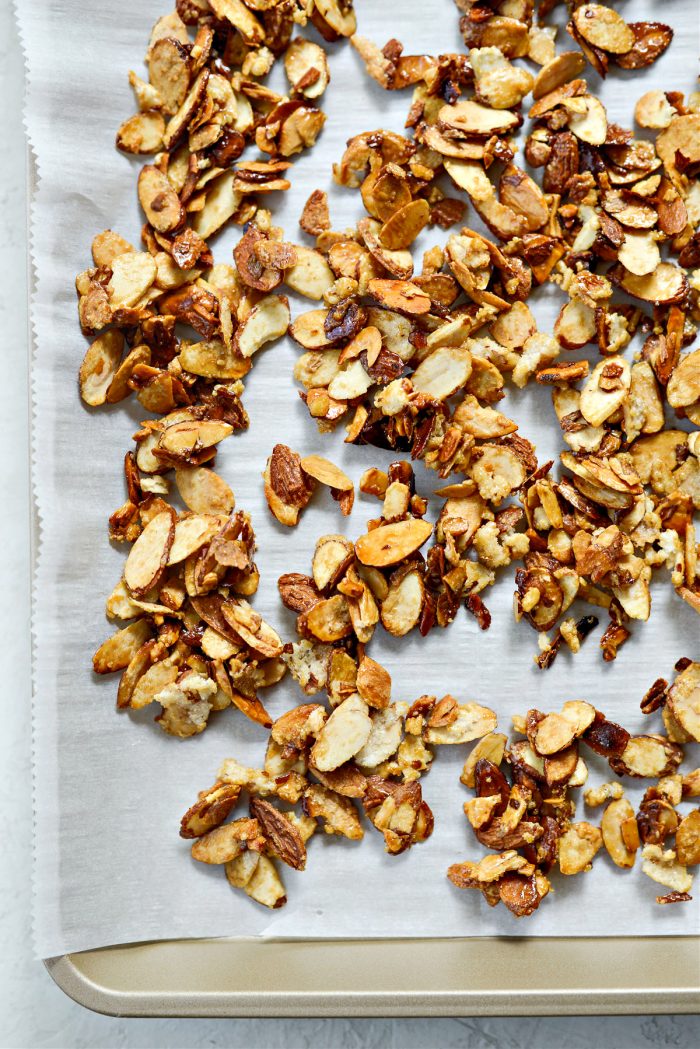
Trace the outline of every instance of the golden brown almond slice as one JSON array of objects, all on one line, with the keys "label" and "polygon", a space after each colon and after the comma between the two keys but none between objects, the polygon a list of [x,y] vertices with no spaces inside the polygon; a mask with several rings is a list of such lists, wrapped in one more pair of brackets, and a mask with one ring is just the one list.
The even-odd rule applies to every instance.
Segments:
[{"label": "golden brown almond slice", "polygon": [[605,142],[608,132],[607,114],[604,105],[594,96],[586,95],[569,99],[565,99],[563,103],[568,112],[568,127],[578,139],[592,145],[601,145]]},{"label": "golden brown almond slice", "polygon": [[497,769],[500,765],[503,759],[507,742],[507,737],[500,733],[490,732],[478,741],[466,760],[459,780],[469,787],[474,788],[475,782],[474,773],[477,762],[483,759],[489,760]]},{"label": "golden brown almond slice", "polygon": [[625,826],[629,825],[628,821],[635,820],[634,808],[626,798],[620,797],[610,802],[606,807],[601,820],[601,828],[604,845],[613,862],[620,868],[630,868],[634,865],[638,843],[634,848],[629,847],[634,844],[625,833]]},{"label": "golden brown almond slice", "polygon": [[700,398],[700,350],[695,350],[681,357],[673,371],[667,385],[666,392],[669,404],[675,408],[683,408],[696,403]]},{"label": "golden brown almond slice", "polygon": [[[368,292],[374,299],[391,310],[399,311],[409,315],[421,315],[429,312],[431,308],[431,300],[417,285],[405,280],[390,280],[374,278],[369,281]],[[373,318],[372,323],[377,323]]]},{"label": "golden brown almond slice", "polygon": [[186,812],[181,821],[180,835],[184,838],[192,838],[199,837],[221,824],[225,820],[238,799],[241,790],[241,786],[217,782],[214,786],[200,793],[198,801]]},{"label": "golden brown almond slice", "polygon": [[357,26],[355,13],[351,3],[347,3],[347,0],[314,0],[314,5],[311,15],[311,21],[325,39],[332,42],[340,36],[349,37],[355,33]]},{"label": "golden brown almond slice", "polygon": [[166,568],[175,533],[175,514],[169,510],[157,514],[149,523],[135,542],[127,559],[124,570],[124,579],[130,593],[137,597],[142,597],[158,583]]},{"label": "golden brown almond slice", "polygon": [[297,260],[294,265],[285,270],[284,278],[285,282],[289,287],[308,298],[321,300],[325,292],[329,290],[335,281],[335,277],[328,264],[320,253],[310,248],[295,245]]},{"label": "golden brown almond slice", "polygon": [[207,515],[194,514],[190,516],[181,517],[176,523],[174,536],[168,559],[168,566],[180,563],[207,543],[221,527],[223,522],[218,518]]},{"label": "golden brown almond slice", "polygon": [[149,667],[138,680],[130,697],[129,706],[135,710],[141,709],[156,701],[158,694],[176,681],[181,671],[178,666],[166,660],[160,660]]},{"label": "golden brown almond slice", "polygon": [[123,333],[117,329],[111,329],[100,334],[89,346],[81,365],[79,373],[80,391],[83,401],[92,407],[104,404],[107,399],[107,394],[117,372],[122,359],[124,344]]},{"label": "golden brown almond slice", "polygon": [[667,261],[662,261],[653,272],[643,276],[639,276],[623,271],[619,279],[621,288],[635,298],[659,305],[669,305],[682,300],[687,292],[688,284],[684,270]]},{"label": "golden brown almond slice", "polygon": [[266,855],[252,851],[246,851],[224,865],[227,878],[232,887],[241,888],[253,899],[265,906],[275,909],[284,905],[287,899],[284,886],[273,860]]},{"label": "golden brown almond slice", "polygon": [[249,843],[255,843],[264,841],[260,835],[260,827],[257,820],[243,817],[230,823],[216,827],[196,839],[191,848],[191,856],[197,861],[209,864],[225,864],[236,858],[247,848]]},{"label": "golden brown almond slice", "polygon": [[133,154],[153,154],[162,149],[165,130],[165,121],[161,112],[157,110],[149,110],[135,115],[127,119],[118,129],[116,137],[116,147],[122,151]]},{"label": "golden brown almond slice", "polygon": [[389,704],[391,696],[391,677],[388,671],[374,660],[367,656],[363,656],[357,668],[356,688],[359,695],[368,705],[377,709],[385,708]]},{"label": "golden brown almond slice", "polygon": [[700,662],[691,662],[676,678],[667,694],[667,706],[674,719],[688,736],[694,740],[700,743]]},{"label": "golden brown almond slice", "polygon": [[558,55],[545,64],[536,76],[532,92],[534,100],[539,100],[546,95],[579,76],[586,64],[584,56],[579,51],[567,51]]},{"label": "golden brown almond slice", "polygon": [[430,215],[430,209],[427,200],[421,198],[414,200],[400,208],[390,216],[382,226],[379,232],[379,238],[384,247],[392,251],[408,249],[421,231],[428,223]]},{"label": "golden brown almond slice", "polygon": [[318,455],[310,455],[301,459],[301,466],[304,472],[319,482],[339,491],[352,491],[354,487],[352,480],[341,470],[328,460]]},{"label": "golden brown almond slice", "polygon": [[574,875],[591,869],[593,859],[603,843],[602,835],[599,829],[586,822],[582,822],[570,825],[559,839],[558,846],[558,858],[560,871],[564,875]]},{"label": "golden brown almond slice", "polygon": [[421,547],[432,533],[432,524],[420,519],[412,518],[405,521],[380,526],[360,538],[354,546],[358,558],[363,565],[382,567],[398,563]]},{"label": "golden brown almond slice", "polygon": [[370,734],[372,727],[367,705],[358,695],[351,695],[335,708],[318,735],[310,756],[310,763],[322,772],[333,771],[351,759],[365,744]]},{"label": "golden brown almond slice", "polygon": [[507,110],[498,110],[471,100],[463,100],[456,103],[443,106],[438,113],[438,123],[441,128],[447,128],[468,134],[488,137],[493,134],[503,133],[518,125],[518,117],[513,113]]},{"label": "golden brown almond slice", "polygon": [[585,41],[595,47],[612,54],[623,54],[631,50],[635,42],[635,34],[620,15],[610,8],[594,3],[585,3],[576,9],[573,14],[574,25]]},{"label": "golden brown almond slice", "polygon": [[185,216],[184,210],[177,194],[166,175],[155,165],[145,165],[139,174],[138,181],[138,198],[148,221],[155,230],[162,233],[174,231],[183,224]]},{"label": "golden brown almond slice", "polygon": [[185,100],[189,88],[190,76],[190,58],[185,43],[189,44],[189,37],[184,43],[169,35],[156,41],[149,50],[148,57],[149,80],[161,99],[164,112],[171,116],[176,113]]},{"label": "golden brown almond slice", "polygon": [[130,252],[119,255],[112,263],[112,274],[107,287],[110,303],[114,308],[121,307],[127,308],[135,306],[152,286],[156,276],[156,263],[150,254],[143,252]]},{"label": "golden brown almond slice", "polygon": [[552,713],[545,716],[538,724],[534,737],[534,745],[538,753],[545,756],[556,754],[570,747],[577,734],[575,722],[556,713]]},{"label": "golden brown almond slice", "polygon": [[678,862],[684,866],[694,866],[700,863],[700,809],[695,809],[681,820],[676,832],[675,845]]},{"label": "golden brown almond slice", "polygon": [[336,594],[329,598],[321,600],[317,603],[303,615],[304,626],[316,639],[325,643],[330,643],[341,640],[352,633],[353,627],[348,602],[342,594]]},{"label": "golden brown almond slice", "polygon": [[263,474],[265,483],[264,491],[269,508],[279,522],[289,527],[297,525],[300,513],[308,503],[313,493],[314,486],[301,467],[301,460],[297,453],[285,445],[279,444],[274,447]]},{"label": "golden brown almond slice", "polygon": [[181,497],[188,508],[198,514],[230,514],[235,506],[235,497],[230,487],[220,476],[210,469],[202,467],[190,467],[184,466],[175,470],[175,481]]},{"label": "golden brown almond slice", "polygon": [[265,31],[262,24],[249,8],[240,0],[212,0],[211,6],[217,18],[222,21],[228,21],[240,34],[246,44],[251,47],[257,47],[265,43]]},{"label": "golden brown almond slice", "polygon": [[456,709],[458,715],[447,725],[427,728],[424,734],[425,741],[430,744],[458,744],[472,741],[494,731],[497,724],[496,714],[490,709],[475,703],[459,704]]},{"label": "golden brown almond slice", "polygon": [[153,632],[149,619],[141,618],[115,633],[102,644],[93,657],[93,670],[100,675],[126,668],[136,653],[149,638]]}]

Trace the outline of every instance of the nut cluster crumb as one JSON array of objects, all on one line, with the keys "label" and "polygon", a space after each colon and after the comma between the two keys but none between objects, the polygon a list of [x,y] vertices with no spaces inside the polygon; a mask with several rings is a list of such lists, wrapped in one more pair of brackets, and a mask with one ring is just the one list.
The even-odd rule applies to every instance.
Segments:
[{"label": "nut cluster crumb", "polygon": [[[377,625],[395,637],[450,626],[462,608],[485,631],[492,621],[483,593],[512,571],[515,619],[538,632],[537,667],[549,668],[563,647],[576,654],[600,619],[573,610],[578,601],[608,615],[598,644],[604,661],[614,661],[635,622],[651,617],[651,576],[666,573],[678,597],[700,614],[696,512],[700,507],[700,358],[694,346],[700,314],[700,95],[647,90],[636,102],[634,118],[645,137],[611,122],[585,76],[649,67],[670,47],[674,31],[661,22],[632,22],[605,4],[570,2],[566,31],[578,49],[556,52],[556,29],[545,22],[557,0],[456,0],[466,52],[408,56],[395,38],[381,48],[358,33],[351,0],[178,0],[175,11],[155,23],[146,56],[147,79],[129,74],[139,110],[117,130],[117,148],[145,158],[135,186],[144,219],[139,248],[109,228],[92,240],[92,266],[76,277],[80,326],[91,341],[79,370],[80,395],[90,409],[134,397],[146,414],[123,461],[127,499],[109,518],[109,539],[130,545],[121,579],[107,600],[107,615],[126,624],[99,647],[92,663],[97,674],[120,672],[118,708],[161,707],[156,721],[166,733],[188,739],[204,730],[212,712],[232,706],[270,732],[260,769],[229,759],[181,821],[195,860],[224,866],[229,883],[270,908],[287,901],[277,861],[302,871],[314,831],[360,840],[366,816],[393,855],[429,838],[435,821],[419,784],[439,745],[476,742],[460,778],[475,794],[463,807],[477,841],[493,854],[450,866],[449,879],[524,917],[552,890],[551,871],[567,876],[587,871],[603,847],[616,867],[631,868],[641,849],[642,871],[669,891],[655,898],[663,905],[687,901],[700,851],[700,809],[682,815],[678,806],[700,795],[700,770],[679,773],[685,746],[700,742],[700,663],[681,659],[673,684],[658,678],[641,701],[644,715],[661,717],[666,734],[632,735],[583,699],[512,719],[518,737],[509,744],[491,707],[446,696],[393,701],[391,676],[368,652]],[[368,445],[407,457],[363,471],[358,488],[382,507],[355,541],[337,533],[319,536],[309,574],[288,571],[277,580],[282,605],[296,614],[296,640],[285,642],[251,605],[259,580],[252,522],[214,466],[220,442],[248,427],[243,385],[257,351],[288,334],[300,352],[293,371],[305,409],[323,435],[344,427],[346,446]],[[354,228],[334,230],[327,191],[315,188],[298,218],[307,243],[289,241],[260,196],[291,189],[291,159],[314,144],[325,122],[319,103],[332,75],[324,46],[296,30],[309,24],[328,43],[347,36],[373,79],[385,90],[413,90],[403,134],[381,128],[353,135],[332,171],[335,185],[359,193],[363,211]],[[345,518],[355,506],[355,481],[330,459],[273,440],[261,477],[269,511],[284,527],[295,527],[319,488],[327,488]],[[528,385],[530,398],[548,397],[563,445],[558,464],[538,461],[535,446],[500,402]],[[589,810],[605,805],[600,824],[576,820],[575,794],[589,780],[583,747],[604,758],[616,776],[653,779],[636,813],[621,781],[601,782],[583,794]],[[288,672],[306,697],[326,696],[272,718],[257,694]],[[552,332],[540,330],[531,305],[546,284],[563,297]],[[415,461],[438,474],[440,507],[431,523],[428,498],[416,491]],[[231,222],[241,228],[231,262],[216,262],[209,242]],[[279,58],[290,89],[281,95],[263,81]],[[313,304],[292,319],[288,290]],[[442,244],[424,245],[434,230],[445,231]],[[240,797],[248,798],[248,814],[235,816]]]},{"label": "nut cluster crumb", "polygon": [[[496,852],[476,861],[457,862],[448,868],[448,878],[459,888],[479,888],[490,907],[502,903],[517,917],[530,916],[553,888],[549,877],[552,870],[568,877],[590,870],[595,856],[603,847],[614,865],[623,869],[632,868],[641,849],[641,872],[671,891],[655,898],[658,904],[689,902],[693,876],[689,869],[700,864],[700,808],[681,814],[677,806],[700,795],[700,769],[682,775],[678,770],[684,756],[683,743],[700,742],[700,664],[682,660],[673,686],[658,680],[642,701],[642,710],[649,714],[661,709],[667,736],[652,733],[634,736],[585,701],[567,701],[559,712],[545,714],[534,708],[512,720],[519,738],[508,743],[506,736],[493,731],[479,740],[467,759],[460,779],[476,796],[464,803],[464,811],[478,843]],[[636,813],[620,781],[603,782],[584,791],[585,806],[592,810],[605,804],[599,826],[585,820],[576,821],[576,802],[572,790],[582,788],[588,781],[589,767],[581,753],[582,743],[590,753],[603,756],[616,776],[657,780],[646,790]]]},{"label": "nut cluster crumb", "polygon": [[[329,645],[310,647],[303,641],[285,656],[303,679],[309,695],[325,690],[332,711],[317,703],[307,703],[286,712],[272,724],[262,769],[247,768],[232,758],[223,762],[214,785],[204,791],[182,819],[180,836],[196,839],[190,850],[195,861],[224,865],[228,882],[265,906],[276,908],[287,902],[276,859],[298,870],[306,867],[306,843],[317,829],[355,841],[364,838],[363,814],[384,837],[386,851],[394,856],[427,839],[433,831],[433,813],[423,797],[419,779],[431,766],[436,745],[465,743],[489,734],[497,726],[494,711],[474,703],[459,704],[453,696],[422,696],[412,704],[391,700],[391,678],[387,671],[358,648],[353,657],[345,647]],[[243,793],[249,798],[248,814],[225,823]]]}]

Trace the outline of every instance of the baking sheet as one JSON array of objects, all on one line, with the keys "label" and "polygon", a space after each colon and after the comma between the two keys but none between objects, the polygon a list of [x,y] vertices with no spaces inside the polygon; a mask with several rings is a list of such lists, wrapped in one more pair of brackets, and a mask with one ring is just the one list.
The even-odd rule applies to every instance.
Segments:
[{"label": "baking sheet", "polygon": [[[111,629],[103,614],[104,600],[123,568],[124,551],[106,542],[106,516],[124,500],[120,464],[141,413],[130,403],[91,412],[77,398],[76,371],[86,346],[77,324],[73,278],[88,262],[93,233],[110,226],[137,243],[141,221],[134,195],[138,164],[113,150],[115,127],[135,109],[125,74],[139,66],[151,25],[164,11],[162,0],[127,0],[116,6],[18,1],[18,16],[28,64],[27,124],[40,178],[32,213],[33,293],[33,476],[40,537],[35,585],[34,748],[36,828],[35,947],[40,957],[136,940],[202,936],[351,937],[415,936],[697,934],[700,924],[696,901],[684,908],[656,908],[657,886],[637,872],[621,873],[601,854],[590,873],[571,880],[556,878],[556,893],[527,924],[517,923],[505,909],[487,910],[478,893],[457,892],[444,877],[448,863],[480,853],[460,811],[467,795],[457,780],[467,747],[442,748],[422,787],[437,817],[431,840],[396,858],[384,855],[382,837],[370,829],[361,844],[315,837],[306,873],[283,870],[290,903],[271,913],[229,888],[221,871],[193,863],[177,832],[180,815],[228,755],[253,765],[262,762],[266,734],[233,710],[213,716],[206,733],[182,743],[161,733],[150,712],[115,714],[116,678],[96,679],[90,669],[92,652]],[[511,620],[512,577],[507,573],[486,598],[494,623],[485,635],[463,612],[449,630],[394,641],[378,630],[371,653],[392,671],[395,700],[448,691],[494,706],[507,732],[510,714],[528,707],[557,708],[564,699],[587,698],[632,729],[643,730],[638,700],[657,675],[669,676],[679,655],[696,655],[698,621],[667,584],[653,588],[653,613],[611,666],[604,666],[593,638],[575,659],[563,652],[547,674],[532,666],[536,635]],[[276,525],[265,508],[260,473],[272,444],[280,440],[301,451],[325,454],[357,479],[367,466],[391,461],[389,452],[344,447],[341,433],[319,438],[295,392],[291,372],[298,350],[285,339],[261,354],[245,385],[251,430],[224,443],[217,466],[236,491],[237,505],[251,511],[258,536],[261,583],[254,605],[285,637],[293,637],[293,616],[279,605],[275,582],[283,571],[306,571],[317,535],[342,529],[355,538],[378,504],[360,497],[348,523],[327,495],[319,493],[294,532]],[[375,126],[401,130],[409,102],[408,93],[385,94],[365,76],[358,57],[346,43],[331,47],[332,82],[323,102],[329,121],[317,146],[293,165],[293,190],[274,203],[275,219],[294,240],[301,206],[312,188],[329,188],[334,226],[340,229],[359,218],[357,193],[330,188],[330,167],[349,136]],[[605,85],[590,76],[612,119],[630,126],[635,97],[653,87],[688,91],[694,88],[698,37],[696,0],[683,0],[664,7],[678,31],[671,48],[654,67],[632,78],[615,70]],[[461,49],[452,0],[406,1],[400,7],[357,0],[359,31],[382,44],[392,34],[403,39],[407,52]],[[531,388],[502,402],[545,459],[559,452],[547,391]],[[264,698],[274,717],[303,699],[294,682],[286,679]],[[541,327],[551,327],[558,305],[557,291],[545,288],[536,308]],[[658,4],[639,1],[623,5],[628,20],[658,17]],[[239,231],[232,229],[212,242],[216,259],[227,261]],[[436,477],[417,467],[419,492],[432,492]],[[689,748],[688,768],[697,763],[697,748]],[[592,760],[592,777],[607,768]],[[417,251],[438,238],[425,236]]]}]

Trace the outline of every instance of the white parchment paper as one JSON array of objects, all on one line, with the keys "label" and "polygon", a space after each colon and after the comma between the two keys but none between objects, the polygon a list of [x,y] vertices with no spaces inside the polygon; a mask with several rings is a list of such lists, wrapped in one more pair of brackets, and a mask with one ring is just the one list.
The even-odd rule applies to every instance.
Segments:
[{"label": "white parchment paper", "polygon": [[[35,583],[34,763],[36,812],[35,945],[40,957],[144,939],[210,936],[320,937],[681,934],[699,932],[698,904],[659,908],[652,901],[661,888],[636,871],[623,874],[601,853],[590,873],[569,880],[555,876],[556,892],[532,919],[519,923],[502,907],[490,911],[476,892],[459,892],[444,878],[448,863],[481,854],[461,812],[466,793],[457,780],[467,747],[441,748],[422,788],[437,817],[433,838],[398,858],[385,855],[381,836],[369,828],[363,843],[315,836],[304,874],[283,869],[289,901],[283,910],[270,913],[229,887],[221,869],[195,864],[178,833],[179,818],[228,755],[253,765],[262,763],[266,733],[233,710],[214,715],[205,733],[184,743],[162,734],[148,709],[136,715],[114,712],[117,678],[97,679],[91,672],[91,654],[112,628],[104,616],[104,600],[121,573],[125,550],[110,547],[106,531],[107,514],[123,501],[122,458],[142,412],[131,402],[91,412],[79,400],[75,375],[86,345],[77,323],[74,276],[89,264],[93,233],[110,226],[138,244],[141,221],[134,186],[139,163],[114,151],[114,130],[135,109],[126,71],[140,68],[151,24],[167,9],[162,0],[122,0],[117,4],[85,4],[80,0],[18,0],[18,16],[28,69],[26,119],[39,179],[33,203],[31,238],[35,278],[33,299],[33,476],[40,535]],[[567,698],[587,698],[632,730],[644,729],[638,703],[647,687],[682,655],[698,657],[698,618],[665,585],[654,587],[652,621],[637,626],[614,666],[605,666],[593,637],[574,659],[565,650],[546,674],[535,669],[536,634],[511,618],[512,574],[485,595],[494,623],[486,634],[462,611],[450,630],[393,641],[379,629],[371,653],[391,669],[396,700],[447,691],[494,706],[506,732],[511,714],[533,705],[554,710]],[[275,582],[283,571],[307,571],[316,536],[341,529],[356,538],[378,505],[362,496],[347,523],[327,493],[319,492],[294,532],[279,527],[266,510],[260,472],[274,442],[329,456],[358,480],[366,466],[391,462],[390,453],[342,445],[343,432],[319,438],[296,394],[291,372],[298,351],[288,339],[259,354],[245,387],[251,430],[224,443],[216,466],[235,489],[238,505],[254,514],[262,579],[254,605],[287,637],[293,637],[293,616],[280,605]],[[350,135],[378,126],[400,131],[410,102],[409,93],[385,93],[368,79],[349,44],[331,46],[332,83],[322,102],[329,118],[318,145],[293,165],[293,190],[273,203],[276,219],[294,240],[302,204],[313,187],[329,189],[335,229],[358,219],[358,194],[331,188],[330,169]],[[621,6],[628,20],[663,17],[677,28],[673,46],[653,68],[633,77],[612,67],[606,84],[589,75],[614,121],[631,126],[635,98],[652,87],[693,90],[698,43],[697,0],[629,0]],[[408,53],[462,50],[453,0],[402,0],[401,4],[357,0],[359,31],[381,44],[394,35],[403,40]],[[537,445],[540,462],[561,450],[547,391],[534,386],[502,402]],[[304,699],[294,682],[289,678],[264,698],[274,717]],[[537,309],[541,327],[550,329],[560,301],[551,287],[540,294]],[[228,261],[239,231],[232,228],[212,242],[217,261]],[[437,478],[417,466],[419,491],[431,493]],[[438,230],[421,241],[416,252],[445,237]],[[691,748],[685,768],[698,763],[698,748]],[[608,769],[593,759],[592,780]]]}]

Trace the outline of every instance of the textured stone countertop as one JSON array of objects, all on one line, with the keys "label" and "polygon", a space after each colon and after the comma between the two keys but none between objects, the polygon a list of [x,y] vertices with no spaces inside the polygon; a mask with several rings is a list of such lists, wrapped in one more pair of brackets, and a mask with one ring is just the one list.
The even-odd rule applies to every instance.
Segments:
[{"label": "textured stone countertop", "polygon": [[2,398],[4,453],[0,461],[0,489],[4,500],[0,550],[0,578],[3,582],[0,635],[4,644],[3,724],[0,733],[0,803],[3,844],[0,855],[0,1049],[19,1047],[204,1047],[221,1045],[259,1049],[307,1047],[441,1047],[462,1046],[508,1049],[630,1049],[651,1046],[697,1049],[700,1045],[700,1017],[570,1018],[566,1019],[326,1020],[263,1021],[129,1020],[94,1015],[71,1001],[56,988],[42,965],[31,957],[29,938],[31,824],[29,700],[28,485],[27,414],[24,147],[21,119],[22,63],[9,1],[0,2],[0,95],[5,99],[3,147],[0,156],[0,313],[5,336]]}]

